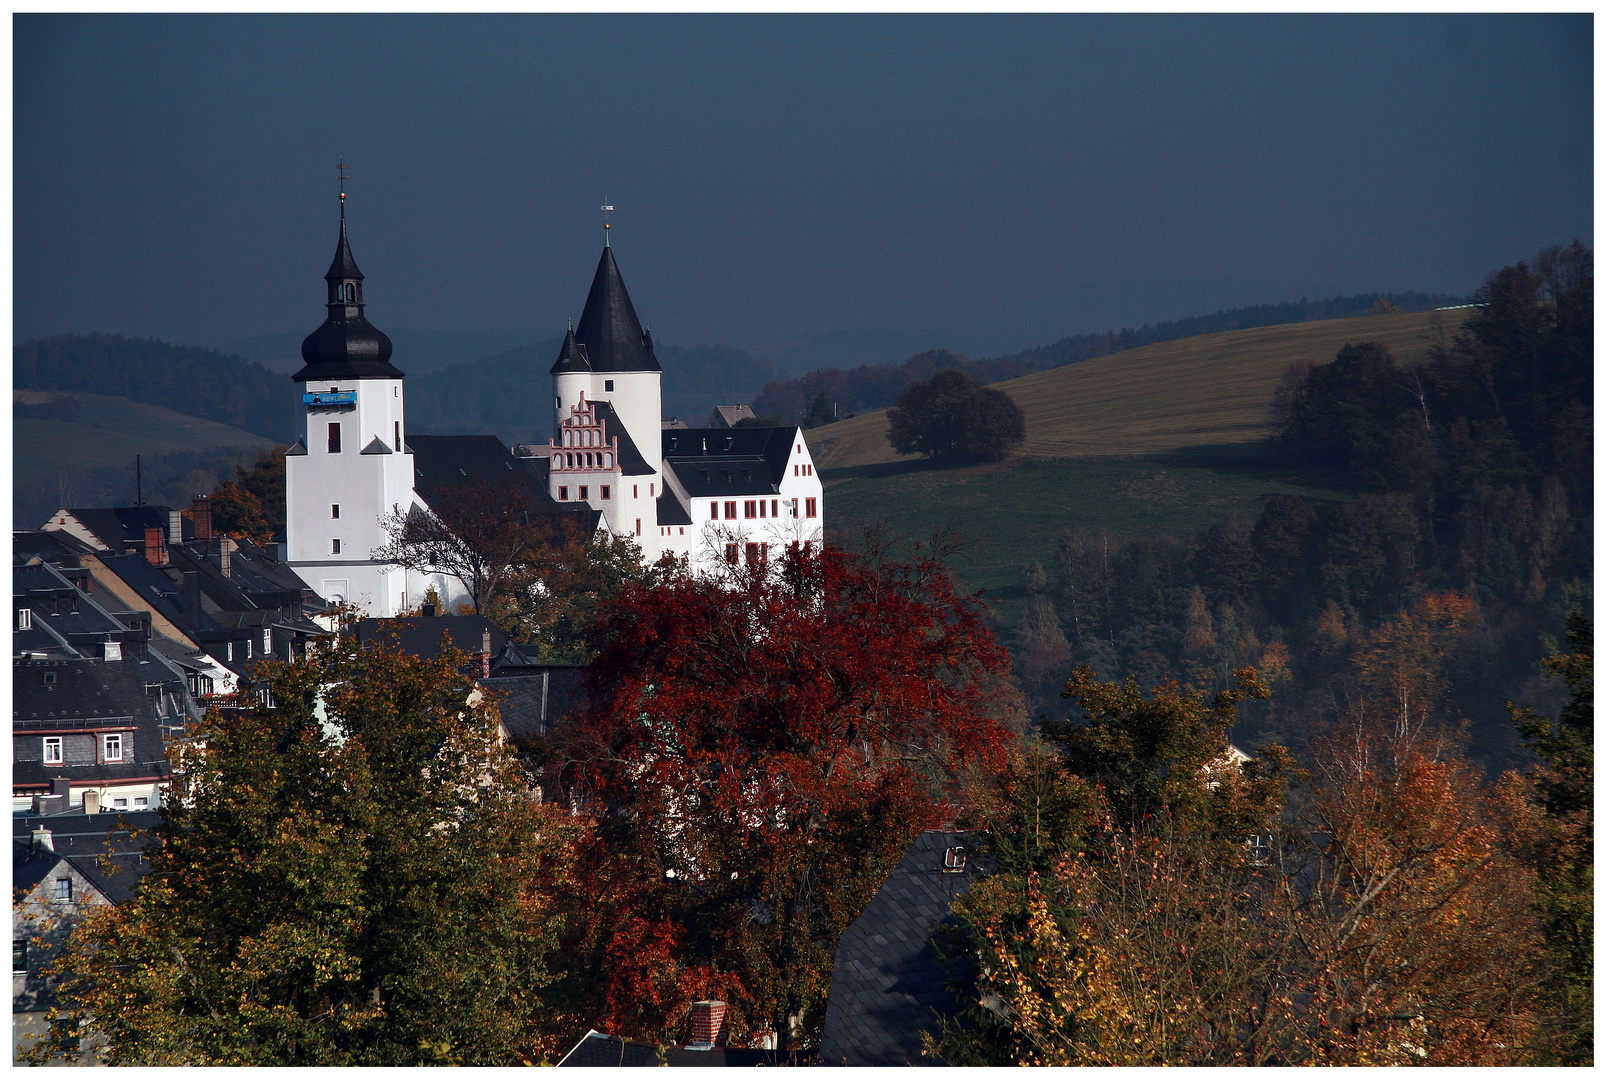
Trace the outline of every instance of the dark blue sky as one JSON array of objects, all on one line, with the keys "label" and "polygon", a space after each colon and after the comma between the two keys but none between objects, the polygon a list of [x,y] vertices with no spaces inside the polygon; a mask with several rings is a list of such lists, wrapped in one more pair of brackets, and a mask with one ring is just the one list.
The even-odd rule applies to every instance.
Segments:
[{"label": "dark blue sky", "polygon": [[769,345],[831,330],[969,327],[974,351],[1041,343],[1062,334],[1249,303],[1378,290],[1471,291],[1489,270],[1576,237],[1592,244],[1592,18],[1458,16],[788,17],[129,17],[15,16],[15,338],[106,329],[198,344],[313,329],[321,319],[322,276],[334,246],[336,156],[351,162],[351,233],[375,324],[433,332],[518,328],[551,337],[579,310],[598,254],[603,196],[615,203],[613,243],[639,311],[661,342]]}]

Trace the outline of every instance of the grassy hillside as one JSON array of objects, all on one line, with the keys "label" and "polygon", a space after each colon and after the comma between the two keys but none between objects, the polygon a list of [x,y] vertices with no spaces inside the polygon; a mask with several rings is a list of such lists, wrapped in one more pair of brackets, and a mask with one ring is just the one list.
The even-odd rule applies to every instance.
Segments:
[{"label": "grassy hillside", "polygon": [[[1403,363],[1422,358],[1443,333],[1448,337],[1460,326],[1465,310],[1358,317],[1226,332],[1159,343],[1040,372],[994,385],[1010,394],[1026,415],[1028,437],[1021,451],[1023,457],[1133,456],[1254,442],[1268,435],[1270,401],[1278,380],[1293,360],[1328,362],[1347,341],[1384,340]],[[887,423],[885,409],[812,430],[808,438],[817,463],[830,483],[830,471],[908,460],[894,453],[886,440]]]},{"label": "grassy hillside", "polygon": [[13,443],[13,511],[18,527],[33,527],[65,499],[81,505],[127,505],[135,495],[135,456],[142,457],[147,502],[185,498],[209,492],[219,476],[231,474],[234,460],[247,458],[272,442],[254,433],[120,397],[14,390],[14,406],[41,406],[69,399],[75,407],[61,411],[77,415],[71,420],[14,414]]},{"label": "grassy hillside", "polygon": [[1382,340],[1404,361],[1420,359],[1443,333],[1454,335],[1465,311],[1374,316],[1234,331],[1150,345],[994,384],[1011,395],[1027,415],[1027,440],[1019,456],[998,464],[948,467],[894,454],[886,440],[886,412],[880,411],[811,430],[806,436],[823,475],[833,539],[847,543],[861,521],[884,520],[906,536],[920,537],[950,521],[979,541],[953,563],[969,583],[1006,601],[1000,617],[1011,622],[1022,564],[1033,560],[1049,566],[1061,528],[1106,532],[1115,540],[1164,531],[1180,538],[1236,513],[1254,520],[1271,494],[1297,494],[1320,501],[1348,495],[1342,482],[1271,462],[1257,445],[1269,432],[1269,405],[1277,382],[1293,360],[1328,361],[1347,341]]}]

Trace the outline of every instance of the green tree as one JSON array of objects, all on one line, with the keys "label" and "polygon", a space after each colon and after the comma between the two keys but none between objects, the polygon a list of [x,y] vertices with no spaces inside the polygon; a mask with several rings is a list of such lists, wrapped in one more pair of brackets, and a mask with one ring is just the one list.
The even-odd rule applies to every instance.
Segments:
[{"label": "green tree", "polygon": [[104,1040],[103,1059],[113,1065],[336,1065],[511,1064],[552,1055],[573,1032],[573,1019],[549,1002],[577,825],[531,798],[518,768],[498,740],[495,714],[458,670],[468,657],[448,651],[433,661],[359,647],[348,637],[295,664],[265,662],[255,669],[275,706],[212,715],[174,755],[184,786],[165,807],[149,875],[132,901],[97,913],[75,934],[59,964],[61,1010],[32,1057],[76,1053],[81,1018]]},{"label": "green tree", "polygon": [[1025,419],[1018,406],[1003,391],[981,386],[966,372],[953,368],[936,371],[929,382],[914,382],[899,397],[898,404],[889,410],[889,443],[901,454],[919,453],[931,458],[966,458],[986,461],[999,460],[1025,439]]},{"label": "green tree", "polygon": [[1591,1065],[1593,1058],[1593,627],[1583,615],[1575,612],[1569,619],[1569,651],[1543,661],[1550,673],[1566,680],[1571,696],[1554,721],[1529,708],[1507,705],[1516,726],[1545,764],[1534,782],[1544,813],[1534,859],[1539,869],[1540,903],[1547,946],[1557,965],[1547,988],[1550,1012],[1545,1055],[1552,1064]]}]

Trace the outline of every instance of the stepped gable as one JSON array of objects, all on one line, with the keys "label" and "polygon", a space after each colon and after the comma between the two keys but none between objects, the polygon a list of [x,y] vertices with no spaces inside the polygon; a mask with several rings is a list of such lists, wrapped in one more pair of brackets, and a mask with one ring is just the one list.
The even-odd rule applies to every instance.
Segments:
[{"label": "stepped gable", "polygon": [[537,513],[556,516],[574,516],[588,535],[596,529],[602,512],[578,503],[559,503],[548,493],[545,473],[547,462],[543,459],[516,458],[494,435],[457,436],[409,434],[406,441],[414,459],[414,489],[427,503],[431,489],[444,486],[489,482],[517,478],[527,486]]},{"label": "stepped gable", "polygon": [[583,347],[592,372],[658,372],[662,369],[654,354],[650,337],[644,333],[620,274],[610,247],[605,246],[578,325],[574,331],[574,340]]},{"label": "stepped gable", "polygon": [[403,378],[403,373],[389,363],[393,348],[390,339],[366,320],[362,290],[363,277],[351,253],[345,220],[343,195],[339,236],[335,256],[325,278],[328,288],[327,317],[323,324],[305,339],[301,348],[305,366],[290,378],[300,383],[346,379]]},{"label": "stepped gable", "polygon": [[623,474],[630,476],[648,475],[654,472],[634,443],[626,427],[609,401],[586,402],[594,408],[597,416],[605,425],[604,430],[610,439],[618,437],[618,460]]}]

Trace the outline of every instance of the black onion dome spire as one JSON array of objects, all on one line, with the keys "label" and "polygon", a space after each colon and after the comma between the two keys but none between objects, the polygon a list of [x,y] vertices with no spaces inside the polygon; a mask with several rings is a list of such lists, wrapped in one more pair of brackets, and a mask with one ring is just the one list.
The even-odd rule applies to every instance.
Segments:
[{"label": "black onion dome spire", "polygon": [[554,375],[566,373],[589,373],[593,370],[588,360],[586,349],[577,343],[572,324],[567,332],[558,357],[550,371]]},{"label": "black onion dome spire", "polygon": [[304,340],[301,350],[306,366],[291,377],[298,382],[321,381],[327,379],[401,378],[404,374],[389,363],[393,348],[390,339],[367,321],[363,313],[363,276],[357,267],[349,246],[342,193],[340,231],[336,253],[325,279],[328,285],[327,306],[328,314],[324,323]]},{"label": "black onion dome spire", "polygon": [[579,324],[574,332],[575,341],[583,347],[593,372],[658,372],[662,369],[654,354],[650,338],[645,335],[626,290],[610,247],[605,246]]}]

